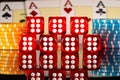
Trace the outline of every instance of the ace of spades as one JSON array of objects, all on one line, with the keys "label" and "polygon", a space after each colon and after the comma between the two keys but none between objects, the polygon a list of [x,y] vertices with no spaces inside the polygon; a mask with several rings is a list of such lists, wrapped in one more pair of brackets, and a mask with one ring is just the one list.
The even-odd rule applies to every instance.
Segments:
[{"label": "ace of spades", "polygon": [[12,12],[12,8],[10,4],[5,3],[1,3],[1,21],[0,22],[4,22],[3,23],[5,22],[10,23],[14,20],[12,20],[13,15]]}]

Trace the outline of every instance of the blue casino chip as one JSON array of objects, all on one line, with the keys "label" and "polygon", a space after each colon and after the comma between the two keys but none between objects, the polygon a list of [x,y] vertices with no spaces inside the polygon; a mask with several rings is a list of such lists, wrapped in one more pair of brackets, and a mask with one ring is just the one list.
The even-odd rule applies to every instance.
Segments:
[{"label": "blue casino chip", "polygon": [[101,56],[102,54],[101,61],[101,65],[99,70],[92,71],[92,74],[96,75],[97,74],[99,76],[104,77],[102,76],[109,77],[120,76],[120,20],[118,19],[95,19],[93,20],[92,21],[93,25],[92,26],[92,33],[95,34],[100,34],[102,41],[102,49],[101,54],[102,52]]},{"label": "blue casino chip", "polygon": [[93,18],[92,23],[99,23],[106,24],[104,23],[111,24],[109,23],[115,24],[119,24],[120,22],[120,20],[118,19],[94,19]]},{"label": "blue casino chip", "polygon": [[[104,30],[117,31],[115,30],[120,31],[120,27],[119,29],[120,25],[120,24],[109,25],[105,24],[107,25],[101,24],[94,24],[93,28],[91,29],[96,30]],[[97,25],[97,26],[96,27],[96,25]]]},{"label": "blue casino chip", "polygon": [[105,35],[110,34],[120,34],[120,31],[116,30],[112,31],[108,30],[92,30],[92,33],[95,34],[107,34]]},{"label": "blue casino chip", "polygon": [[120,76],[120,72],[102,72],[96,71],[92,71],[92,74],[96,75],[96,74],[102,77],[111,77]]}]

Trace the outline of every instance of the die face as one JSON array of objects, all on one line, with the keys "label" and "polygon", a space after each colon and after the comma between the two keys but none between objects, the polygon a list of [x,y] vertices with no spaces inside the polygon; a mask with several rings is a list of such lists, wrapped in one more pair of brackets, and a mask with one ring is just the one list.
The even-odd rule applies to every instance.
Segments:
[{"label": "die face", "polygon": [[36,49],[36,43],[35,36],[30,34],[26,34],[22,35],[22,36],[20,40],[19,47],[19,51],[22,52],[34,52]]},{"label": "die face", "polygon": [[62,38],[61,43],[62,45],[61,46],[62,52],[67,53],[74,53],[78,52],[79,48],[79,41],[78,36],[74,35],[63,35]]},{"label": "die face", "polygon": [[[63,55],[62,56],[61,60],[62,64],[61,62],[62,69],[71,70],[78,69],[78,62],[79,58],[78,60],[78,55],[72,54],[65,54]],[[62,54],[63,54],[63,53],[62,52]]]},{"label": "die face", "polygon": [[84,51],[83,58],[83,65],[85,69],[92,70],[96,70],[100,68],[101,62],[101,56],[100,55],[96,55],[96,53],[92,54],[86,54]]},{"label": "die face", "polygon": [[19,53],[19,65],[20,69],[25,70],[30,70],[35,68],[36,66],[35,62],[36,64],[36,53],[34,52],[33,54],[27,53],[29,54],[23,53]]},{"label": "die face", "polygon": [[75,71],[71,71],[70,76],[70,80],[88,80],[88,75],[87,70],[77,70]]},{"label": "die face", "polygon": [[43,34],[44,32],[44,18],[42,17],[27,17],[27,33],[36,34]]},{"label": "die face", "polygon": [[43,69],[48,69],[46,70],[55,69],[57,68],[57,53],[53,54],[47,54],[41,55],[40,60],[40,67]]},{"label": "die face", "polygon": [[66,32],[66,17],[49,17],[49,33],[52,34],[65,34]]},{"label": "die face", "polygon": [[88,33],[88,22],[89,22],[87,17],[71,17],[70,20],[70,24],[71,24],[70,28],[71,34],[84,34]]},{"label": "die face", "polygon": [[42,53],[53,53],[57,51],[57,36],[55,35],[42,35],[40,36],[39,49],[40,49]]},{"label": "die face", "polygon": [[49,80],[66,80],[66,71],[64,70],[54,69],[56,70],[50,70],[49,75],[49,77],[50,75]]},{"label": "die face", "polygon": [[32,71],[28,71],[27,74],[27,79],[30,80],[44,80],[44,76],[43,78],[44,74],[43,70],[30,70]]},{"label": "die face", "polygon": [[85,35],[83,39],[83,49],[89,52],[97,52],[101,50],[101,40],[99,35],[95,34],[91,35]]}]

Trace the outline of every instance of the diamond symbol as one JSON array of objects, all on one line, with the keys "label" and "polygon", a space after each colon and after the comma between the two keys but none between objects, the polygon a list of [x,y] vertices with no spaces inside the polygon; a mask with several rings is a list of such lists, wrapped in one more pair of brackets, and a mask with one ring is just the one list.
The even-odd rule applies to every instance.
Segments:
[{"label": "diamond symbol", "polygon": [[36,16],[38,13],[37,12],[33,10],[30,14],[34,16]]}]

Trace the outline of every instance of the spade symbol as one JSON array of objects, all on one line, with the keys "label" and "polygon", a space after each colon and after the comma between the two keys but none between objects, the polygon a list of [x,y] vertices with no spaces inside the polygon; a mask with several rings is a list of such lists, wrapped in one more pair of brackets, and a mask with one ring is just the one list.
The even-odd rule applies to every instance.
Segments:
[{"label": "spade symbol", "polygon": [[12,16],[7,12],[1,16],[7,19]]}]

